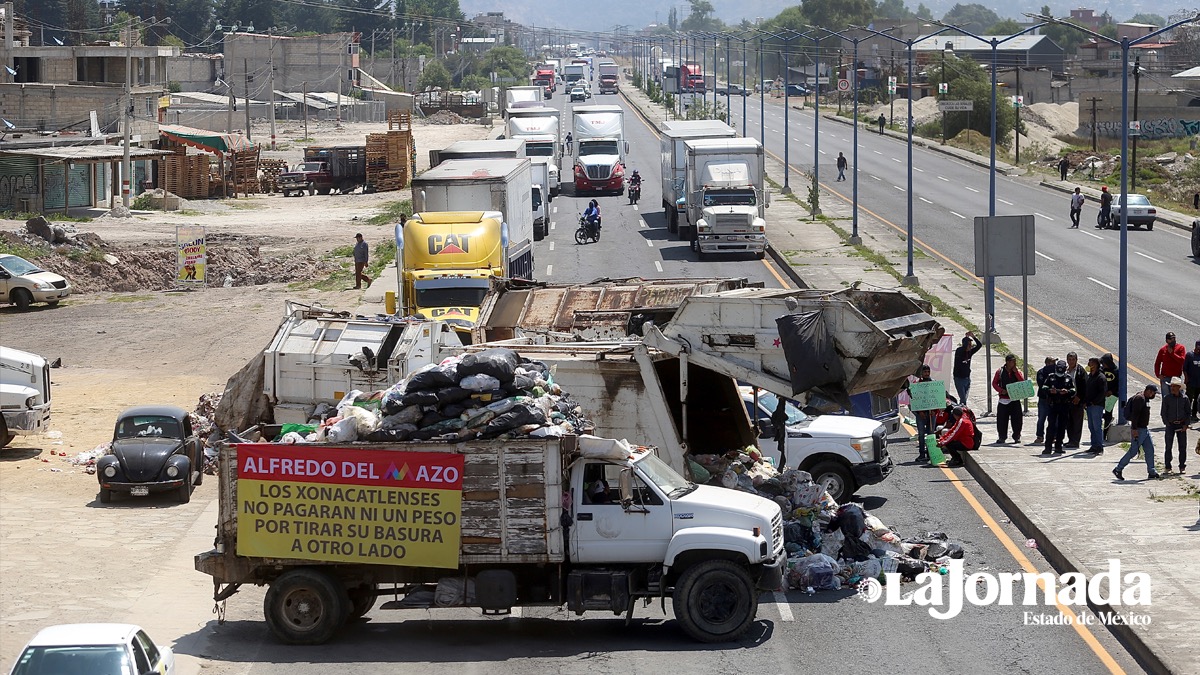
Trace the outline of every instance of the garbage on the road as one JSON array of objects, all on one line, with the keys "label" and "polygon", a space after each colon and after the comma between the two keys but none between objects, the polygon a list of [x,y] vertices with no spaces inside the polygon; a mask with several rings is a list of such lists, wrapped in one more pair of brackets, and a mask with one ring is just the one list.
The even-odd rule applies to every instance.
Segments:
[{"label": "garbage on the road", "polygon": [[107,454],[110,449],[111,443],[107,442],[96,446],[89,450],[81,452],[72,457],[68,461],[73,465],[81,467],[86,474],[95,474],[97,460]]},{"label": "garbage on the road", "polygon": [[351,391],[334,407],[318,405],[307,425],[283,424],[276,443],[334,443],[485,439],[521,436],[554,436],[589,433],[594,429],[575,402],[555,384],[546,364],[524,359],[511,349],[495,348],[453,357],[416,371],[400,383],[373,392]]}]

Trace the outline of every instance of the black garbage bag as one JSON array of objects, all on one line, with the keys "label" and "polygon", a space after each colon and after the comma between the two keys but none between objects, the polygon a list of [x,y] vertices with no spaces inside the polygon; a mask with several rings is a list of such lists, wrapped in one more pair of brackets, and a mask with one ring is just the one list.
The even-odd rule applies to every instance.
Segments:
[{"label": "black garbage bag", "polygon": [[451,403],[440,408],[442,415],[448,418],[461,416],[468,408],[458,403]]},{"label": "black garbage bag", "polygon": [[425,414],[417,424],[417,426],[423,429],[438,423],[448,418],[436,410],[434,411],[430,411]]},{"label": "black garbage bag", "polygon": [[374,442],[401,442],[409,440],[415,432],[415,428],[410,425],[402,425],[406,428],[383,429],[383,428],[374,431],[365,436],[363,440]]},{"label": "black garbage bag", "polygon": [[520,364],[519,356],[510,349],[500,348],[495,348],[465,355],[458,364],[458,375],[460,379],[472,375],[483,374],[497,378],[502,384],[510,383],[513,381],[516,369]]},{"label": "black garbage bag", "polygon": [[462,401],[470,397],[474,392],[462,388],[457,386],[452,386],[436,391],[436,404],[441,406]]},{"label": "black garbage bag", "polygon": [[819,387],[846,409],[852,408],[844,383],[846,378],[832,335],[826,328],[823,314],[820,310],[785,315],[776,319],[777,327],[785,357],[788,365],[793,394],[800,394]]},{"label": "black garbage bag", "polygon": [[546,422],[545,416],[540,409],[522,404],[518,404],[508,411],[492,419],[481,431],[481,436],[487,438],[494,437],[512,429],[526,425],[536,424],[540,425]]},{"label": "black garbage bag", "polygon": [[440,366],[420,371],[412,375],[407,382],[406,387],[407,392],[434,390],[455,386],[461,378],[458,374],[458,368],[453,364],[445,366]]},{"label": "black garbage bag", "polygon": [[437,405],[438,399],[436,391],[414,391],[405,394],[401,401],[402,407],[415,406],[428,406]]},{"label": "black garbage bag", "polygon": [[867,560],[871,553],[870,545],[860,539],[866,529],[865,514],[861,507],[855,504],[845,504],[840,507],[828,526],[829,531],[840,529],[844,537],[841,552],[842,558],[860,561]]}]

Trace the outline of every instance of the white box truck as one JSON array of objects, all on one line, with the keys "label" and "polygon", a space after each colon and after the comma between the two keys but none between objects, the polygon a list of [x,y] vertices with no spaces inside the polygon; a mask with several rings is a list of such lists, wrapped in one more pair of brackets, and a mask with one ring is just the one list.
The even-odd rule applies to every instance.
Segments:
[{"label": "white box truck", "polygon": [[542,105],[544,94],[544,88],[536,85],[510,87],[505,90],[505,111],[512,108],[533,107],[537,107]]},{"label": "white box truck", "polygon": [[518,108],[509,110],[506,125],[506,138],[524,140],[526,156],[533,157],[542,157],[547,159],[550,172],[550,197],[556,197],[560,191],[560,172],[557,159],[562,155],[560,113],[557,109],[546,107]]},{"label": "white box truck", "polygon": [[493,159],[506,158],[517,159],[527,157],[527,149],[524,139],[516,138],[508,139],[470,140],[457,141],[440,150],[430,150],[430,167],[436,167],[445,160],[456,159]]},{"label": "white box truck", "polygon": [[604,192],[620,194],[624,192],[625,155],[628,151],[628,145],[624,138],[623,122],[624,110],[616,105],[588,105],[573,107],[572,115],[574,165],[573,172],[575,195]]},{"label": "white box truck", "polygon": [[682,120],[664,122],[660,134],[661,177],[664,214],[667,219],[669,232],[673,233],[677,232],[681,221],[686,224],[686,207],[685,172],[687,155],[685,141],[707,138],[736,138],[736,131],[727,124],[718,120]]},{"label": "white box truck", "polygon": [[0,448],[7,446],[18,435],[43,434],[49,426],[51,414],[51,382],[48,361],[39,355],[7,347],[0,346]]},{"label": "white box truck", "polygon": [[685,141],[686,157],[685,176],[688,224],[692,250],[702,257],[710,254],[753,253],[760,259],[765,257],[767,244],[765,210],[769,204],[769,193],[765,187],[764,151],[758,140],[747,138],[730,139],[705,139]]}]

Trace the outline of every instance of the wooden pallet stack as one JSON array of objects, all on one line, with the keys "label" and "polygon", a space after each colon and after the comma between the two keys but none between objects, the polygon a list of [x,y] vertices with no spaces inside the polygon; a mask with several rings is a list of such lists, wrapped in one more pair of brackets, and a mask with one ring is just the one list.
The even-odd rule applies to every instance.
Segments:
[{"label": "wooden pallet stack", "polygon": [[230,179],[233,186],[233,194],[257,194],[260,188],[258,174],[260,149],[256,147],[252,149],[230,154],[232,166]]},{"label": "wooden pallet stack", "polygon": [[412,159],[415,155],[410,114],[403,111],[390,111],[388,115],[389,129],[387,133],[367,135],[366,149],[367,181],[378,191],[394,191],[403,189],[409,185],[412,173]]},{"label": "wooden pallet stack", "polygon": [[209,194],[209,156],[204,154],[189,155],[177,153],[162,157],[158,162],[158,186],[184,199],[208,198]]},{"label": "wooden pallet stack", "polygon": [[288,168],[286,160],[278,159],[262,159],[259,166],[261,171],[260,186],[261,192],[268,194],[279,192],[278,180],[280,175],[287,172]]}]

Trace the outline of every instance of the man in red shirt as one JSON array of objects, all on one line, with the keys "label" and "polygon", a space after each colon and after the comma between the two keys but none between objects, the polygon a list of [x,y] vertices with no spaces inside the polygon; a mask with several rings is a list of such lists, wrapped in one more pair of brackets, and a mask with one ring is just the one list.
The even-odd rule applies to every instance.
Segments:
[{"label": "man in red shirt", "polygon": [[1176,342],[1176,335],[1172,332],[1168,332],[1165,337],[1166,343],[1159,349],[1154,366],[1155,375],[1160,381],[1160,390],[1167,391],[1169,380],[1174,377],[1181,377],[1183,372],[1184,364],[1187,354],[1186,347]]},{"label": "man in red shirt", "polygon": [[964,414],[962,406],[954,406],[951,411],[952,425],[946,428],[938,439],[937,443],[951,459],[946,466],[953,467],[959,467],[963,465],[962,457],[960,453],[973,450],[975,441],[975,426],[969,415]]}]

